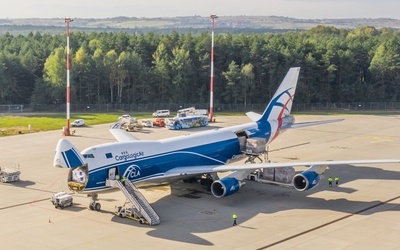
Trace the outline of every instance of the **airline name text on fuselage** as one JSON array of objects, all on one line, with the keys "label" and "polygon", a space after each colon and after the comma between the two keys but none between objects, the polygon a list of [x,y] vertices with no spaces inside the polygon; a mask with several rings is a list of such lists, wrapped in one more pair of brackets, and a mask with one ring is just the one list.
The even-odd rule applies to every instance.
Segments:
[{"label": "airline name text on fuselage", "polygon": [[123,151],[125,152],[121,152],[121,155],[117,155],[114,157],[116,161],[125,161],[133,159],[137,159],[139,157],[144,156],[144,152],[142,151],[131,153],[127,152],[129,151]]}]

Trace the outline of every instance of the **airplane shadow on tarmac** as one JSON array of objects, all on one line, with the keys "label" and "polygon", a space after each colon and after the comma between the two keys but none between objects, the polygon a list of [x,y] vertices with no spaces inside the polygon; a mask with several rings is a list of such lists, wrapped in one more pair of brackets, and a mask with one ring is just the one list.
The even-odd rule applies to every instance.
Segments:
[{"label": "airplane shadow on tarmac", "polygon": [[[354,201],[343,198],[333,199],[317,198],[311,196],[322,191],[352,193],[359,190],[348,188],[342,188],[341,185],[359,179],[384,180],[400,180],[400,172],[383,170],[379,168],[367,167],[357,167],[350,165],[339,165],[327,170],[325,176],[317,187],[309,191],[299,192],[294,189],[248,181],[244,187],[237,193],[220,199],[216,198],[202,186],[198,183],[185,183],[181,181],[171,184],[171,194],[151,204],[161,218],[161,224],[154,227],[153,231],[148,232],[149,236],[198,245],[213,245],[213,243],[202,238],[198,234],[222,230],[232,227],[232,214],[238,214],[238,225],[244,230],[259,230],[250,226],[239,225],[260,213],[273,214],[283,210],[303,209],[328,210],[346,213],[345,218],[354,214],[367,215],[375,213],[374,207],[385,204],[385,211],[400,211],[400,205],[385,200],[363,201]],[[327,179],[331,174],[333,178],[337,175],[341,178],[339,187],[328,187]],[[157,187],[152,187],[144,192],[157,192]],[[298,223],[296,218],[293,223]]]}]

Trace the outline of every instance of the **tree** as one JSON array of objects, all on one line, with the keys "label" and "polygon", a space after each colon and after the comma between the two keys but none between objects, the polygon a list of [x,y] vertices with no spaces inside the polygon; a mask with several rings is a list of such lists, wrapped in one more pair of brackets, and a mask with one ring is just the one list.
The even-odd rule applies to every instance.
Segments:
[{"label": "tree", "polygon": [[[89,91],[90,87],[90,55],[87,54],[85,48],[81,46],[75,54],[75,56],[72,71],[76,77],[77,79],[78,84],[76,94],[77,92],[77,99],[79,103],[82,103],[84,97],[87,96],[89,100],[88,102],[90,103],[90,95]],[[86,94],[84,94],[84,89],[86,89]]]},{"label": "tree", "polygon": [[93,64],[93,83],[95,83],[96,87],[96,95],[97,103],[99,103],[108,102],[105,100],[109,99],[105,96],[107,95],[108,84],[107,69],[105,63],[105,55],[101,49],[96,49],[92,56]]},{"label": "tree", "polygon": [[45,82],[41,79],[37,78],[35,82],[35,86],[32,95],[31,100],[31,104],[58,104],[60,100],[53,100],[52,96],[51,95],[51,86],[47,83]]},{"label": "tree", "polygon": [[[243,95],[244,107],[246,111],[247,109],[248,97],[248,93],[253,93],[255,89],[254,88],[254,72],[253,74],[254,67],[250,62],[242,67],[241,74],[242,74],[243,90]],[[250,101],[251,103],[251,99],[250,97]]]},{"label": "tree", "polygon": [[400,84],[400,38],[394,37],[380,44],[371,62],[370,70],[376,74],[378,78],[378,83],[377,88],[381,89],[382,98],[386,98],[392,101],[397,101]]},{"label": "tree", "polygon": [[223,72],[223,75],[227,81],[227,87],[225,92],[224,93],[224,99],[228,102],[232,102],[236,105],[241,99],[241,85],[240,87],[241,73],[239,67],[234,60],[229,64],[229,68],[228,71]]},{"label": "tree", "polygon": [[44,81],[50,85],[52,90],[50,94],[53,100],[66,101],[65,97],[66,79],[66,59],[64,51],[64,48],[57,48],[46,60],[44,66]]},{"label": "tree", "polygon": [[164,103],[166,99],[167,93],[167,86],[169,85],[170,75],[170,67],[169,65],[170,57],[166,48],[165,44],[161,42],[154,53],[153,56],[154,61],[153,62],[155,66],[155,72],[160,80],[160,84],[158,85],[158,89],[156,89],[156,90],[158,94],[158,100],[162,103]]},{"label": "tree", "polygon": [[174,87],[174,93],[175,99],[172,100],[177,103],[182,103],[188,101],[188,97],[193,90],[191,87],[192,81],[190,81],[191,77],[192,68],[191,67],[191,62],[189,54],[189,51],[182,48],[177,48],[177,47],[172,50],[172,60],[170,64],[171,70],[172,79],[172,83]]},{"label": "tree", "polygon": [[104,69],[106,69],[106,74],[108,77],[108,83],[110,91],[110,102],[114,104],[114,88],[117,83],[118,79],[118,71],[117,66],[118,68],[117,62],[118,56],[115,50],[109,50],[111,51],[107,52],[104,58]]},{"label": "tree", "polygon": [[8,65],[6,56],[2,53],[0,53],[0,103],[13,103],[12,100],[12,93],[15,92],[15,91],[17,87],[17,83],[13,77],[8,74]]},{"label": "tree", "polygon": [[34,78],[30,72],[23,66],[19,57],[13,54],[5,53],[0,53],[0,89],[1,91],[0,102],[11,103],[29,103],[32,91],[34,87]]}]

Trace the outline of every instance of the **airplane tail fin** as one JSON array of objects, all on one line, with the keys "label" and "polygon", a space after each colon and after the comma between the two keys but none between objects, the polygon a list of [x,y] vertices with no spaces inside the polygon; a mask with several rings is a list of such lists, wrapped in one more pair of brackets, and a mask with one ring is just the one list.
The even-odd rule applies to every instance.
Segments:
[{"label": "airplane tail fin", "polygon": [[288,72],[278,88],[270,102],[264,112],[259,119],[258,122],[273,120],[278,120],[282,118],[290,115],[291,110],[300,70],[300,67],[294,67],[290,68]]},{"label": "airplane tail fin", "polygon": [[53,163],[53,166],[57,167],[66,168],[75,168],[84,165],[86,162],[84,158],[76,148],[69,141],[64,138],[60,139],[57,145]]}]

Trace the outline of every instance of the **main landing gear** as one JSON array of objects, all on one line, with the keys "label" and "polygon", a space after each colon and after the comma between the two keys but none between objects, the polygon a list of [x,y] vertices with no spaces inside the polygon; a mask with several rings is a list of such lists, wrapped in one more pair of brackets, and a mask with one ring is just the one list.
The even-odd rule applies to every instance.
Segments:
[{"label": "main landing gear", "polygon": [[91,200],[89,205],[89,209],[92,210],[100,211],[101,207],[101,204],[97,202],[98,198],[98,194],[94,194],[90,195],[87,195],[91,197]]}]

